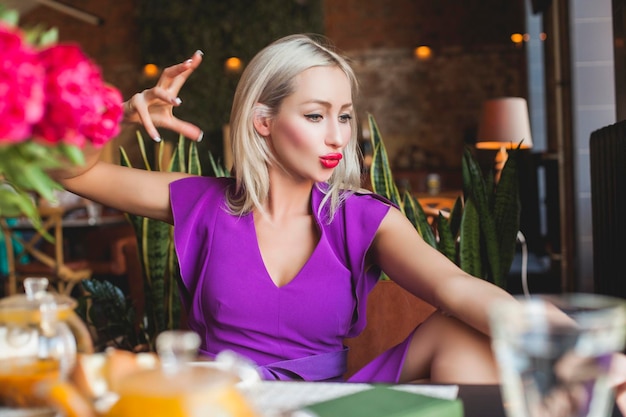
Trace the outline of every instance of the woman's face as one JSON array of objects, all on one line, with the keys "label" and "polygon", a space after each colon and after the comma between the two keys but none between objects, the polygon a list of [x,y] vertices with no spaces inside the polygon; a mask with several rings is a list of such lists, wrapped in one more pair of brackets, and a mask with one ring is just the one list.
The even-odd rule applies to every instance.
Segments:
[{"label": "woman's face", "polygon": [[342,162],[342,151],[350,140],[352,131],[350,122],[353,112],[350,83],[343,71],[336,67],[313,67],[299,74],[294,80],[294,92],[283,100],[278,113],[270,122],[270,141],[276,158],[291,175],[297,179],[321,182],[329,179],[335,167]]}]

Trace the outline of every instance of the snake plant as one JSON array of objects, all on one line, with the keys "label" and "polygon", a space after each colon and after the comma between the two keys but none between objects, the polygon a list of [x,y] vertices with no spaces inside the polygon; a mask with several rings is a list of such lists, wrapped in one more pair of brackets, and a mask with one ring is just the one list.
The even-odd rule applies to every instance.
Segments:
[{"label": "snake plant", "polygon": [[517,155],[516,150],[509,151],[509,157],[503,169],[498,184],[494,182],[493,173],[483,174],[469,147],[465,148],[462,160],[463,196],[457,199],[449,215],[445,217],[441,212],[436,222],[431,226],[418,199],[408,189],[401,194],[393,178],[393,174],[380,131],[373,116],[368,115],[373,153],[373,160],[370,169],[370,177],[373,191],[389,199],[404,213],[427,243],[436,248],[465,271],[474,276],[488,280],[506,290],[506,277],[513,261],[520,216],[519,188],[517,170]]},{"label": "snake plant", "polygon": [[[173,226],[164,222],[140,216],[126,213],[128,218],[136,233],[139,255],[142,267],[144,282],[145,306],[145,324],[146,331],[150,337],[150,344],[153,345],[154,339],[161,331],[179,328],[181,323],[181,308],[178,290],[178,282],[181,278],[173,241]],[[169,163],[166,167],[162,166],[164,148],[163,143],[158,145],[158,170],[172,172],[184,172],[201,176],[202,171],[196,143],[192,141],[188,141],[181,135]],[[152,164],[148,160],[143,138],[138,131],[137,140],[144,165],[143,169],[153,170]],[[120,147],[121,165],[132,167],[130,160],[124,148]]]},{"label": "snake plant", "polygon": [[[155,350],[155,339],[161,331],[179,328],[182,323],[182,311],[179,298],[178,285],[181,277],[173,241],[173,226],[163,222],[127,213],[127,217],[135,232],[137,240],[138,252],[143,274],[145,309],[142,319],[137,323],[134,308],[121,289],[109,282],[92,279],[83,281],[86,294],[80,297],[78,313],[93,330],[102,347],[113,345],[119,348],[131,350]],[[202,176],[202,169],[196,143],[180,136],[169,164],[164,167],[162,163],[164,159],[164,147],[162,143],[158,145],[158,160],[157,167],[158,171],[183,172]],[[143,165],[142,169],[155,170],[148,159],[143,137],[137,131],[137,141]],[[227,176],[231,173],[216,161],[209,151],[209,164],[214,176]],[[121,166],[133,167],[125,149],[120,147]]]}]

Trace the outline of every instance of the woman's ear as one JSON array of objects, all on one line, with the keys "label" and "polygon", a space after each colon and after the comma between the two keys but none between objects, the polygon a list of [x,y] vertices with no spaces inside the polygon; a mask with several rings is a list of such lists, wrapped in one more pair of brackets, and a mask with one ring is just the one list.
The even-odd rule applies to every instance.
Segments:
[{"label": "woman's ear", "polygon": [[266,137],[270,135],[271,120],[267,106],[260,104],[256,104],[254,111],[253,124],[255,129],[261,136]]}]

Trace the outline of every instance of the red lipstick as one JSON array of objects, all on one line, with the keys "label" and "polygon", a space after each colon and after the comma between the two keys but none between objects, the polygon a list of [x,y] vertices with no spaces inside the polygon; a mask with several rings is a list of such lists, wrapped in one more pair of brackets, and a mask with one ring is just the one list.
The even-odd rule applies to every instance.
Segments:
[{"label": "red lipstick", "polygon": [[321,164],[326,168],[335,168],[343,157],[344,156],[340,153],[331,153],[320,157]]}]

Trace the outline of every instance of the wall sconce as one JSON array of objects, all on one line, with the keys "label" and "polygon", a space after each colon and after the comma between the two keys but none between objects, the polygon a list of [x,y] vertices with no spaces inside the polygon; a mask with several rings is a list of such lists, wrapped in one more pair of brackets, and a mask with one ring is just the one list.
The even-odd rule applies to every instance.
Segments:
[{"label": "wall sconce", "polygon": [[414,49],[414,55],[417,59],[422,60],[427,60],[431,58],[432,56],[432,50],[429,46],[421,45],[423,46],[419,46]]},{"label": "wall sconce", "polygon": [[242,62],[239,58],[235,57],[230,57],[225,61],[224,66],[226,72],[229,73],[235,74],[240,73],[243,67],[243,63]]},{"label": "wall sconce", "polygon": [[524,35],[523,35],[519,33],[513,33],[510,38],[513,43],[518,47],[521,46],[521,45],[524,40]]},{"label": "wall sconce", "polygon": [[502,97],[485,101],[482,108],[482,113],[478,129],[476,147],[478,149],[497,149],[495,164],[495,182],[499,180],[500,174],[508,155],[506,150],[507,145],[512,148],[519,145],[521,149],[528,149],[533,147],[527,102],[524,98],[516,97]]},{"label": "wall sconce", "polygon": [[149,63],[149,64],[144,65],[143,70],[143,74],[146,78],[150,79],[155,78],[158,76],[160,71],[158,66],[154,64]]}]

